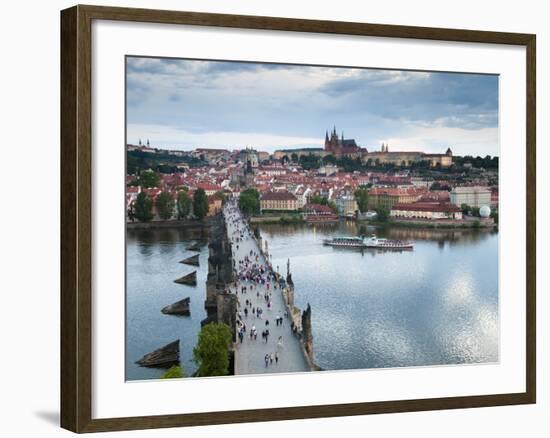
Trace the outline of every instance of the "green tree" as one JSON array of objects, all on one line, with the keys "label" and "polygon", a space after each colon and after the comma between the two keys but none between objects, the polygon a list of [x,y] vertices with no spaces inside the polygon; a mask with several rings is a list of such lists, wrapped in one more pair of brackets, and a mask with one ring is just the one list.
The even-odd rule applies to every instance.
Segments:
[{"label": "green tree", "polygon": [[322,204],[324,198],[319,195],[314,195],[310,197],[309,203],[314,204]]},{"label": "green tree", "polygon": [[429,189],[431,191],[438,191],[442,189],[440,182],[436,181],[433,183],[432,183]]},{"label": "green tree", "polygon": [[384,222],[388,220],[390,215],[390,211],[385,207],[381,206],[376,209],[377,216],[377,220]]},{"label": "green tree", "polygon": [[192,201],[187,191],[183,190],[178,192],[177,203],[176,202],[177,208],[177,213],[178,219],[183,219],[188,217],[191,212],[192,205]]},{"label": "green tree", "polygon": [[135,204],[136,203],[132,202],[129,207],[127,211],[128,218],[133,222],[134,222],[136,218],[135,213]]},{"label": "green tree", "polygon": [[242,191],[239,198],[239,207],[243,213],[249,215],[254,214],[258,214],[260,211],[260,193],[255,189],[252,188]]},{"label": "green tree", "polygon": [[331,154],[324,157],[323,160],[325,164],[336,164],[337,159]]},{"label": "green tree", "polygon": [[345,172],[348,172],[359,171],[363,169],[363,164],[360,158],[352,158],[348,156],[343,156],[343,157],[336,161],[339,168],[343,168]]},{"label": "green tree", "polygon": [[143,191],[138,194],[135,204],[134,209],[134,214],[135,218],[142,222],[150,221],[153,217],[152,209],[153,205],[153,200]]},{"label": "green tree", "polygon": [[186,377],[186,375],[181,365],[174,365],[170,368],[160,376],[161,379],[178,378],[182,378]]},{"label": "green tree", "polygon": [[298,160],[300,165],[301,165],[304,170],[318,169],[320,166],[321,162],[319,158],[311,153],[307,155],[301,155]]},{"label": "green tree", "polygon": [[298,161],[298,154],[294,152],[294,153],[291,154],[291,158],[293,162],[297,163]]},{"label": "green tree", "polygon": [[170,219],[173,215],[175,204],[174,200],[172,196],[169,192],[163,192],[158,195],[156,199],[156,203],[157,211],[161,219],[166,220]]},{"label": "green tree", "polygon": [[369,195],[368,190],[363,188],[358,188],[354,193],[355,199],[357,203],[360,212],[363,213],[367,211],[368,209],[368,205]]},{"label": "green tree", "polygon": [[146,188],[159,187],[160,183],[160,178],[159,174],[151,170],[142,171],[139,177],[139,185]]},{"label": "green tree", "polygon": [[222,323],[210,323],[201,328],[199,335],[197,344],[193,351],[193,360],[198,365],[198,369],[196,373],[197,377],[218,376],[228,375],[229,371],[229,362],[228,349],[232,341],[232,335],[228,326]]},{"label": "green tree", "polygon": [[215,192],[214,196],[222,201],[222,204],[224,204],[226,200],[226,195],[223,190],[222,190]]},{"label": "green tree", "polygon": [[328,200],[326,205],[331,209],[333,213],[338,213],[338,211],[337,206],[335,202],[336,201]]},{"label": "green tree", "polygon": [[465,203],[462,203],[460,207],[462,211],[463,215],[468,215],[471,209],[469,205]]},{"label": "green tree", "polygon": [[209,207],[208,204],[208,199],[206,194],[204,190],[199,188],[195,192],[193,196],[193,210],[195,217],[201,220],[207,215]]},{"label": "green tree", "polygon": [[326,197],[318,195],[312,195],[314,196],[310,197],[310,203],[312,204],[329,205],[330,202]]}]

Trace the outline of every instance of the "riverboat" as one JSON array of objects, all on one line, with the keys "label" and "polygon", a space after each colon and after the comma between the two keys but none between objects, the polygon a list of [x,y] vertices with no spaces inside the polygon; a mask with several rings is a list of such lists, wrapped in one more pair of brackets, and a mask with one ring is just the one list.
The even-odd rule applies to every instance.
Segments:
[{"label": "riverboat", "polygon": [[340,237],[335,237],[331,239],[324,239],[323,241],[324,245],[337,247],[360,248],[365,248],[364,239],[361,237],[356,237],[338,236]]},{"label": "riverboat", "polygon": [[363,240],[366,248],[390,249],[403,250],[411,250],[414,248],[414,244],[411,242],[400,240],[396,240],[381,238],[377,238],[376,236],[372,236]]},{"label": "riverboat", "polygon": [[374,235],[367,238],[361,237],[341,236],[323,240],[324,245],[336,247],[359,248],[370,248],[392,250],[412,250],[415,245],[411,242],[400,240],[395,240],[382,238],[378,238]]}]

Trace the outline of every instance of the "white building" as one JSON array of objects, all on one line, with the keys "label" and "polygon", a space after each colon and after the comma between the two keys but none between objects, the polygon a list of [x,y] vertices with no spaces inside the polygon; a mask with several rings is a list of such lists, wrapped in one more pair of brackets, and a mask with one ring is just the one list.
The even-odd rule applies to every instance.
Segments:
[{"label": "white building", "polygon": [[432,220],[447,219],[462,220],[462,212],[460,208],[450,203],[426,202],[418,202],[416,203],[409,203],[395,204],[392,208],[390,214],[391,218],[414,219],[425,219]]},{"label": "white building", "polygon": [[358,206],[354,196],[350,195],[351,196],[341,196],[337,197],[335,201],[338,212],[340,216],[348,216],[355,215],[355,212],[358,210]]},{"label": "white building", "polygon": [[450,202],[459,207],[463,204],[466,204],[471,207],[476,207],[478,208],[484,205],[491,205],[491,192],[489,188],[477,186],[471,187],[455,187],[450,193]]},{"label": "white building", "polygon": [[337,173],[338,171],[338,167],[335,165],[331,164],[327,164],[325,165],[320,167],[318,171],[318,173],[322,175],[329,176]]}]

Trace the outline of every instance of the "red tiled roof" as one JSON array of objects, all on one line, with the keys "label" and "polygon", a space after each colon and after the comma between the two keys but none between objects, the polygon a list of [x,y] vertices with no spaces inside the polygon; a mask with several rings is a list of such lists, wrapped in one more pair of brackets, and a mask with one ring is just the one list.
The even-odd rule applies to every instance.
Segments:
[{"label": "red tiled roof", "polygon": [[424,202],[420,202],[416,203],[399,203],[393,205],[392,210],[411,211],[422,211],[441,212],[445,212],[452,213],[461,211],[461,209],[455,205],[450,203]]},{"label": "red tiled roof", "polygon": [[291,193],[287,191],[278,191],[274,192],[268,192],[264,193],[261,197],[261,200],[267,200],[279,201],[290,200],[296,200],[296,197]]},{"label": "red tiled roof", "polygon": [[424,194],[420,197],[419,202],[448,202],[450,198],[450,195],[448,191],[444,190],[441,190],[437,191],[431,191]]},{"label": "red tiled roof", "polygon": [[222,187],[220,186],[215,185],[206,183],[199,183],[197,186],[197,188],[210,191],[212,190],[214,191],[218,191],[222,190]]},{"label": "red tiled roof", "polygon": [[423,187],[418,188],[414,187],[406,188],[384,188],[376,187],[371,189],[369,193],[371,195],[387,195],[391,196],[408,195],[420,195],[427,192],[427,188]]},{"label": "red tiled roof", "polygon": [[320,213],[332,213],[332,209],[329,206],[320,204],[308,204],[304,206],[304,210],[314,212],[319,214]]}]

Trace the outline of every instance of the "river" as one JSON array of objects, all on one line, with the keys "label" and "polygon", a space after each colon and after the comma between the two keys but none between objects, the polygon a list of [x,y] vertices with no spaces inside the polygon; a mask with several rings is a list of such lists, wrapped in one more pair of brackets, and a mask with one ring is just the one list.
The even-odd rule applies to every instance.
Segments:
[{"label": "river", "polygon": [[[352,222],[342,222],[336,226],[278,225],[261,225],[260,229],[269,246],[273,265],[286,274],[286,264],[289,257],[295,289],[295,304],[302,309],[311,303],[315,359],[319,366],[329,370],[493,362],[498,361],[499,320],[498,313],[498,233],[484,230],[424,230],[397,228],[368,229],[379,236],[415,241],[415,250],[402,252],[361,251],[323,246],[322,239],[336,235],[357,235],[357,225]],[[140,367],[133,363],[143,355],[179,338],[182,364],[187,374],[192,374],[196,368],[192,360],[192,350],[196,343],[201,321],[206,315],[204,307],[208,252],[206,245],[201,248],[199,268],[178,263],[182,259],[197,253],[185,249],[187,245],[197,240],[199,236],[180,229],[160,229],[156,230],[130,230],[127,235],[127,322],[126,377],[128,381],[159,378],[164,370]],[[161,314],[161,308],[187,296],[191,297],[191,316],[183,317]],[[173,280],[196,269],[198,285],[193,287],[176,284]]]},{"label": "river", "polygon": [[499,321],[498,312],[498,233],[491,231],[455,230],[425,230],[398,228],[368,229],[369,234],[375,232],[380,237],[410,240],[415,242],[415,250],[399,252],[364,251],[323,246],[322,239],[337,235],[357,235],[357,225],[353,222],[341,222],[338,226],[276,225],[261,225],[262,236],[268,241],[274,267],[285,273],[288,257],[295,286],[295,304],[302,309],[311,303],[315,359],[319,366],[329,370],[498,362]]},{"label": "river", "polygon": [[[192,361],[192,349],[196,344],[201,320],[206,317],[204,306],[207,270],[208,250],[206,243],[202,246],[199,259],[200,267],[178,263],[182,260],[198,252],[185,250],[187,246],[199,240],[200,233],[174,228],[165,229],[129,230],[127,234],[127,280],[126,303],[126,380],[158,379],[165,370],[138,366],[134,362],[149,352],[179,338],[180,342],[180,359],[186,374],[190,375],[196,370],[196,366]],[[190,316],[165,315],[161,313],[162,307],[190,296]],[[174,280],[195,270],[197,271],[197,286],[177,285]]]}]

